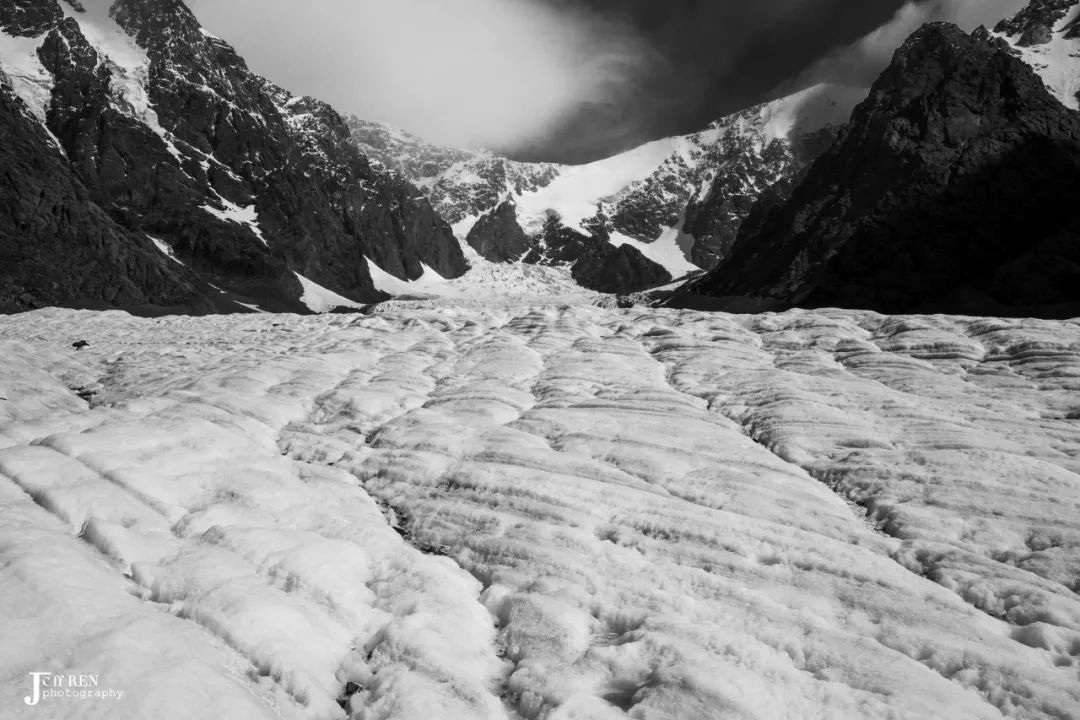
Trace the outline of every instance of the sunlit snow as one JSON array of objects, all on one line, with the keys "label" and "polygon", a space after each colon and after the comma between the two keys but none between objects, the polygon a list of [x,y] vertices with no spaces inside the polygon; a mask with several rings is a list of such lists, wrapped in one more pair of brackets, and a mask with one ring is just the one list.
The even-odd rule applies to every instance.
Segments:
[{"label": "sunlit snow", "polygon": [[668,138],[648,143],[623,154],[584,165],[563,167],[555,180],[545,187],[524,194],[517,200],[519,217],[526,232],[535,233],[540,231],[549,212],[556,213],[567,227],[581,229],[580,222],[596,214],[598,202],[613,195],[634,182],[649,176],[675,151],[682,138]]},{"label": "sunlit snow", "polygon": [[[82,0],[80,12],[67,2],[59,3],[66,17],[76,20],[82,33],[98,55],[98,60],[109,72],[110,101],[114,108],[142,122],[163,140],[168,151],[178,159],[182,159],[173,142],[172,137],[161,125],[148,96],[149,60],[145,52],[108,14],[113,0]],[[0,72],[44,127],[54,81],[51,74],[42,65],[37,53],[44,40],[43,36],[24,38],[0,34]]]},{"label": "sunlit snow", "polygon": [[675,278],[681,278],[692,273],[699,272],[701,269],[686,259],[689,255],[695,241],[693,236],[681,230],[683,223],[681,220],[676,226],[665,229],[659,238],[650,244],[642,242],[616,231],[611,232],[610,242],[617,246],[628,244],[639,250],[645,257],[662,266]]},{"label": "sunlit snow", "polygon": [[224,207],[219,208],[211,204],[203,204],[202,209],[208,213],[224,221],[239,224],[247,227],[263,245],[269,245],[259,225],[257,206],[254,203],[244,208],[215,193],[217,202]]},{"label": "sunlit snow", "polygon": [[[714,147],[728,132],[752,133],[763,145],[775,139],[790,141],[828,126],[837,126],[846,121],[853,106],[865,96],[867,90],[831,85],[817,85],[721,121],[698,133],[661,139],[609,158],[578,166],[552,166],[556,173],[554,180],[540,188],[516,194],[518,219],[526,233],[538,237],[549,217],[558,217],[563,225],[588,234],[587,223],[601,211],[610,212],[612,206],[651,176],[668,168],[673,175],[667,182],[687,183],[687,177],[706,160],[708,149]],[[691,238],[683,234],[681,218],[674,226],[665,228],[653,242],[643,242],[618,232],[611,233],[611,242],[616,245],[629,244],[666,269],[673,277],[678,278],[700,270],[690,259]],[[455,234],[464,238],[477,220],[477,216],[469,216],[454,225]],[[453,176],[454,184],[471,182],[469,177]],[[704,188],[693,187],[690,193],[703,192]]]},{"label": "sunlit snow", "polygon": [[[1055,97],[1068,107],[1077,109],[1080,105],[1080,37],[1067,38],[1066,34],[1080,19],[1080,5],[1071,8],[1066,15],[1053,29],[1051,41],[1044,44],[1025,47],[1015,46],[1014,51],[1041,76],[1048,88]],[[1013,40],[1018,38],[1005,38]]]},{"label": "sunlit snow", "polygon": [[374,261],[367,259],[368,269],[376,289],[394,296],[407,295],[442,294],[440,291],[445,285],[447,281],[434,270],[421,262],[423,272],[420,278],[410,281],[398,278],[383,270]]},{"label": "sunlit snow", "polygon": [[152,108],[147,90],[149,74],[149,60],[145,52],[109,14],[114,0],[79,0],[84,12],[79,12],[66,2],[59,3],[66,17],[73,18],[78,22],[81,32],[98,53],[100,62],[107,63],[111,76],[109,85],[112,103],[116,109],[142,121],[164,140],[172,153],[177,154],[168,135],[160,125],[156,112]]},{"label": "sunlit snow", "polygon": [[147,236],[158,250],[174,262],[182,265],[183,263],[176,255],[171,246],[164,240],[153,236],[147,235]]},{"label": "sunlit snow", "polygon": [[[391,303],[370,315],[133,318],[125,314],[47,310],[0,318],[0,705],[30,717],[455,719],[962,718],[1078,718],[1080,710],[1080,322],[888,316],[864,312],[826,311],[744,316],[485,298]],[[24,707],[31,672],[94,673],[102,686],[126,691],[123,700],[48,699],[36,710]]]},{"label": "sunlit snow", "polygon": [[23,101],[34,116],[44,125],[48,108],[51,101],[51,94],[54,81],[52,76],[41,62],[36,52],[41,43],[41,38],[31,38],[11,36],[0,31],[0,75],[12,88],[17,96]]},{"label": "sunlit snow", "polygon": [[300,300],[312,311],[318,313],[326,313],[338,308],[359,308],[363,306],[340,295],[297,273],[294,273],[301,284],[303,291]]}]

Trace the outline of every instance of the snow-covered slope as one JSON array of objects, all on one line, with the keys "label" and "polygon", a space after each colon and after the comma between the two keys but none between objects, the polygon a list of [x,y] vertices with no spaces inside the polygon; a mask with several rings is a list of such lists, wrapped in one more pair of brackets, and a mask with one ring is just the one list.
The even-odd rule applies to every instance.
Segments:
[{"label": "snow-covered slope", "polygon": [[[845,122],[855,104],[866,95],[862,89],[823,85],[724,118],[699,133],[659,140],[607,159],[579,166],[520,163],[488,153],[448,149],[432,145],[399,130],[353,119],[349,123],[360,149],[424,188],[439,211],[452,223],[459,238],[466,239],[481,216],[492,212],[505,199],[517,205],[517,221],[528,236],[541,243],[546,224],[553,216],[568,230],[618,246],[628,245],[676,278],[695,272],[714,259],[710,253],[693,253],[697,239],[683,230],[690,204],[706,200],[720,179],[729,194],[733,183],[741,194],[754,198],[778,179],[792,173],[825,146],[821,139]],[[765,152],[775,142],[784,150]]]},{"label": "snow-covered slope", "polygon": [[476,217],[493,208],[507,195],[541,187],[551,182],[560,173],[560,166],[548,163],[530,163],[514,161],[487,151],[474,151],[434,145],[404,131],[384,124],[362,120],[353,116],[348,121],[354,140],[363,152],[389,169],[399,172],[425,191],[441,215],[452,224]]},{"label": "snow-covered slope", "polygon": [[[790,96],[727,117],[698,133],[656,141],[617,156],[585,165],[562,168],[558,177],[547,186],[521,194],[518,199],[520,223],[529,233],[538,233],[552,213],[568,228],[587,233],[602,214],[609,220],[612,243],[631,243],[677,278],[703,268],[692,263],[693,238],[679,242],[689,201],[707,196],[718,177],[724,175],[734,161],[749,154],[760,158],[767,147],[776,140],[791,150],[823,129],[838,127],[847,120],[854,105],[866,95],[863,89],[819,85]],[[749,190],[761,192],[788,172],[788,164],[760,159],[756,175],[744,178]]]},{"label": "snow-covered slope", "polygon": [[156,114],[152,108],[147,88],[149,80],[150,60],[145,49],[140,47],[132,36],[121,27],[109,13],[115,0],[79,0],[77,9],[67,2],[60,2],[65,18],[73,18],[79,25],[84,35],[108,69],[110,74],[111,101],[115,109],[145,123],[164,136]]},{"label": "snow-covered slope", "polygon": [[37,49],[41,41],[33,37],[21,37],[6,33],[0,27],[0,79],[9,84],[38,120],[44,125],[46,112],[49,105],[52,86],[52,77],[44,67],[37,55]]},{"label": "snow-covered slope", "polygon": [[[566,226],[584,231],[588,229],[583,223],[594,218],[599,207],[611,217],[616,229],[642,242],[654,241],[674,224],[665,221],[685,209],[687,201],[713,179],[726,158],[723,139],[747,138],[758,150],[777,139],[790,145],[824,128],[838,126],[847,120],[854,105],[866,95],[864,90],[837,86],[819,85],[790,96],[724,118],[699,133],[656,141],[617,156],[585,165],[562,167],[558,177],[548,186],[521,194],[519,201],[523,227],[537,230],[549,212],[556,212]],[[647,209],[669,214],[649,227],[649,220],[638,217],[620,218],[620,214],[629,215],[628,204],[643,197],[657,206]],[[634,225],[646,226],[636,231],[630,228]]]},{"label": "snow-covered slope", "polygon": [[1034,0],[1012,19],[1004,21],[995,27],[995,32],[1013,45],[1021,57],[1038,72],[1054,95],[1065,105],[1074,109],[1080,108],[1080,0]]},{"label": "snow-covered slope", "polygon": [[[401,304],[370,316],[161,318],[51,310],[0,318],[0,706],[5,716],[144,718],[579,719],[971,719],[1080,718],[1080,323],[881,315],[836,311],[737,316],[484,301]],[[122,699],[44,698],[30,709],[31,672],[90,675]]]}]

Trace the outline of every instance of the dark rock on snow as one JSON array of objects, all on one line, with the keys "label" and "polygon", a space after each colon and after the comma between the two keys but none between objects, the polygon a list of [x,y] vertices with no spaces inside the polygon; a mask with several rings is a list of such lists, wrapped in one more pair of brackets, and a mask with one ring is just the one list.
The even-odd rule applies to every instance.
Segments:
[{"label": "dark rock on snow", "polygon": [[487,260],[494,262],[515,262],[520,260],[535,246],[518,223],[516,204],[509,196],[494,209],[480,218],[466,237],[468,244]]},{"label": "dark rock on snow", "polygon": [[587,234],[565,227],[557,216],[551,215],[548,219],[543,230],[540,244],[525,258],[525,262],[540,264],[570,264],[572,276],[576,282],[586,288],[605,293],[632,293],[670,283],[673,279],[666,269],[645,257],[640,251],[630,245],[614,246],[609,241],[606,217],[599,222]]},{"label": "dark rock on snow", "polygon": [[570,265],[572,277],[582,286],[599,292],[612,293],[634,292],[672,282],[671,276],[663,267],[644,256],[638,249],[626,245],[617,247],[609,243],[610,221],[600,213],[587,234],[564,226],[558,216],[550,215],[539,237],[531,239],[518,222],[516,203],[509,196],[493,210],[481,217],[468,235],[467,242],[482,256],[492,262],[524,262],[529,264]]}]

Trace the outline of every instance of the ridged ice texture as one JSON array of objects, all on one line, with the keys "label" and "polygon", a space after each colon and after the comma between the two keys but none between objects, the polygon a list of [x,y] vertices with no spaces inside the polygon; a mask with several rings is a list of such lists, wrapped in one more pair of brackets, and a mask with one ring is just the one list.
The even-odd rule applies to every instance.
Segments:
[{"label": "ridged ice texture", "polygon": [[32,671],[99,673],[101,686],[126,690],[123,701],[52,701],[47,717],[190,718],[659,718],[1079,718],[1080,695],[1080,323],[936,317],[891,318],[863,312],[824,311],[752,316],[464,301],[396,304],[380,314],[324,317],[246,316],[141,320],[122,315],[52,310],[0,319],[0,706],[19,709]]}]

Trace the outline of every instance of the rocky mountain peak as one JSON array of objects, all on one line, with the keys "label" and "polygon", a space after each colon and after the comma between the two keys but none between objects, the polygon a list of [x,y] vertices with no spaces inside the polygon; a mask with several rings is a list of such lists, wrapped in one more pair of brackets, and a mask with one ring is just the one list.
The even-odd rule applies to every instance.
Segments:
[{"label": "rocky mountain peak", "polygon": [[[953,23],[933,22],[920,27],[902,44],[893,61],[872,86],[867,102],[856,109],[853,119],[901,115],[910,116],[921,115],[931,123],[917,132],[920,141],[939,140],[933,134],[938,128],[947,129],[942,138],[956,146],[964,141],[965,130],[981,131],[987,123],[984,119],[975,124],[969,119],[1001,116],[1002,120],[1023,120],[1039,107],[1052,106],[1053,102],[1037,74],[1028,65],[1012,56],[1007,45],[982,33],[967,35]],[[1002,107],[986,107],[986,97],[994,97],[1005,103]]]},{"label": "rocky mountain peak", "polygon": [[741,229],[729,262],[684,293],[724,298],[720,306],[747,308],[745,296],[756,298],[756,306],[845,306],[909,312],[917,309],[950,312],[1044,313],[1057,303],[1080,300],[1080,219],[1075,210],[1075,193],[1080,184],[1080,116],[1059,104],[1033,69],[997,40],[967,35],[951,24],[933,23],[920,29],[903,45],[832,147],[812,166],[789,200],[773,208],[755,208],[767,217]]},{"label": "rocky mountain peak", "polygon": [[493,262],[511,262],[520,261],[535,245],[525,233],[518,221],[516,204],[511,195],[507,195],[494,209],[480,218],[468,233],[467,242],[475,251],[487,260]]},{"label": "rocky mountain peak", "polygon": [[559,166],[553,164],[517,162],[487,151],[452,148],[428,142],[403,130],[380,123],[349,117],[347,121],[354,141],[361,151],[390,171],[398,173],[424,190],[440,214],[454,225],[470,217],[478,217],[496,207],[510,193],[520,194],[546,187],[558,176]]},{"label": "rocky mountain peak", "polygon": [[109,10],[110,16],[131,35],[135,38],[139,45],[151,51],[161,51],[203,45],[209,37],[202,33],[200,24],[194,15],[181,0],[115,0]]},{"label": "rocky mountain peak", "polygon": [[[71,181],[100,212],[85,213],[86,223],[107,223],[115,246],[134,245],[169,276],[182,271],[191,293],[204,278],[203,288],[272,310],[297,310],[381,299],[371,266],[399,280],[418,279],[428,267],[444,277],[457,277],[469,267],[449,226],[409,182],[376,169],[351,141],[345,121],[327,104],[308,98],[297,98],[252,73],[231,45],[204,32],[181,0],[90,0],[62,5],[56,0],[0,0],[1,17],[30,39],[15,45],[4,61],[18,63],[6,102],[20,101],[8,110],[28,140],[11,148],[23,154],[12,162],[43,166],[35,154],[62,152]],[[66,301],[63,289],[43,288],[22,276],[7,276],[43,253],[33,234],[0,235],[0,255],[16,259],[0,269],[0,279],[19,283],[14,307]],[[91,282],[79,285],[94,303],[138,296],[149,305],[165,298],[161,286],[143,295],[107,291]],[[60,178],[40,178],[37,183],[22,179],[30,188],[42,183],[66,209],[79,193],[51,187]],[[61,241],[85,241],[87,234],[51,227]],[[41,125],[41,133],[26,134],[24,107]],[[0,179],[7,193],[15,175]]]}]

